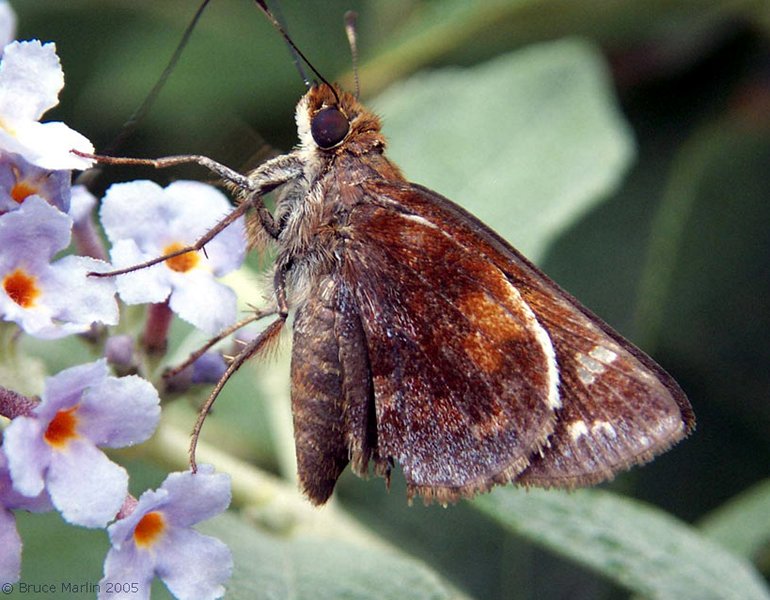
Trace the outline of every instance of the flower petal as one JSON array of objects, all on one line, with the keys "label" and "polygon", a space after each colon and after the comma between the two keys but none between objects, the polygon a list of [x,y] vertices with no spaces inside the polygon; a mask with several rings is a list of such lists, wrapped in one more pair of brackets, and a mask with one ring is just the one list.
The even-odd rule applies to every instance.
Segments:
[{"label": "flower petal", "polygon": [[173,236],[183,235],[188,243],[193,242],[205,233],[233,209],[226,195],[213,186],[198,181],[186,180],[181,180],[169,184],[164,190],[164,201],[168,206],[173,207],[173,212],[169,211],[168,222]]},{"label": "flower petal", "polygon": [[3,48],[14,39],[16,30],[16,16],[10,5],[4,0],[0,4],[0,56],[2,56]]},{"label": "flower petal", "polygon": [[18,154],[0,151],[0,211],[7,212],[19,209],[26,199],[34,195],[41,197],[49,204],[66,213],[70,210],[71,198],[71,172],[66,170],[55,170],[43,169],[31,163]]},{"label": "flower petal", "polygon": [[20,577],[22,542],[17,530],[15,518],[12,512],[0,506],[0,582],[5,583],[12,583],[18,581]]},{"label": "flower petal", "polygon": [[16,323],[28,334],[46,339],[53,339],[79,332],[77,329],[68,331],[53,324],[52,311],[46,305],[29,308],[23,308],[4,295],[0,293],[0,312],[4,320]]},{"label": "flower petal", "polygon": [[5,214],[0,219],[0,248],[4,248],[0,259],[0,271],[9,270],[23,263],[26,269],[33,270],[47,264],[54,255],[69,245],[72,219],[67,215],[49,204],[39,196],[30,196],[18,210]]},{"label": "flower petal", "polygon": [[101,204],[99,216],[109,241],[114,244],[121,240],[133,239],[142,252],[150,254],[149,259],[161,254],[162,240],[168,232],[169,214],[175,210],[165,198],[163,188],[154,182],[143,180],[114,184],[107,190]]},{"label": "flower petal", "polygon": [[87,272],[107,269],[107,264],[90,258],[69,256],[49,265],[50,258],[69,244],[72,219],[37,196],[30,196],[17,211],[3,215],[0,219],[0,248],[7,249],[0,254],[0,277],[23,277],[32,283],[34,294],[30,303],[19,302],[4,286],[0,291],[0,314],[4,319],[19,323],[26,332],[37,337],[52,339],[88,330],[94,321],[115,325],[119,316],[111,280],[88,278]]},{"label": "flower petal", "polygon": [[86,527],[103,527],[114,518],[121,507],[127,493],[128,476],[125,469],[112,462],[87,439],[71,440],[64,451],[53,452],[47,478],[47,486],[54,505],[68,522]]},{"label": "flower petal", "polygon": [[[171,292],[168,270],[164,265],[160,264],[127,273],[117,277],[116,285],[119,296],[127,304],[155,303],[165,301]],[[134,240],[125,239],[115,243],[110,252],[112,262],[116,269],[132,266],[142,262],[151,257],[141,252]]]},{"label": "flower petal", "polygon": [[71,198],[69,214],[76,224],[84,221],[90,217],[97,203],[97,199],[84,185],[78,184],[71,187]]},{"label": "flower petal", "polygon": [[119,550],[125,546],[133,546],[133,536],[134,530],[140,520],[149,512],[163,508],[168,501],[169,493],[165,490],[160,489],[158,490],[148,490],[143,493],[133,511],[127,516],[112,523],[108,528],[111,544]]},{"label": "flower petal", "polygon": [[70,408],[80,402],[83,392],[88,388],[100,383],[109,376],[109,370],[105,358],[93,362],[75,366],[64,370],[46,379],[44,391],[42,395],[42,402],[36,409],[37,416],[46,426],[59,410]]},{"label": "flower petal", "polygon": [[89,277],[88,273],[108,270],[111,266],[103,261],[87,257],[69,255],[53,264],[51,270],[40,283],[46,287],[47,302],[54,312],[54,317],[59,324],[70,324],[87,329],[93,323],[112,325],[117,324],[119,317],[118,305],[115,297],[116,291],[115,282],[110,278]]},{"label": "flower petal", "polygon": [[16,417],[4,432],[3,439],[3,448],[8,460],[8,468],[10,472],[14,487],[18,492],[26,496],[37,496],[43,491],[45,473],[49,466],[52,452],[49,446],[42,439],[43,427],[38,419],[29,417]]},{"label": "flower petal", "polygon": [[[232,206],[226,196],[219,190],[210,185],[195,181],[178,181],[171,184],[164,189],[166,202],[175,208],[174,214],[169,223],[169,236],[175,241],[191,244],[201,237],[232,211]],[[241,217],[205,245],[207,269],[217,276],[221,276],[239,267],[244,260],[246,249],[246,237],[244,221]]]},{"label": "flower petal", "polygon": [[83,420],[79,430],[96,445],[117,448],[131,445],[145,441],[151,436],[157,426],[160,416],[159,396],[157,390],[147,381],[137,376],[127,376],[122,378],[110,377],[85,392],[77,415]]},{"label": "flower petal", "polygon": [[224,473],[215,473],[212,465],[200,465],[196,474],[190,471],[171,473],[160,487],[170,492],[168,505],[164,511],[172,524],[179,527],[187,527],[212,517],[226,510],[230,503],[231,497],[231,481],[230,476]]},{"label": "flower petal", "polygon": [[35,278],[39,294],[32,306],[22,306],[0,293],[0,307],[5,319],[17,322],[26,333],[42,339],[57,339],[69,335],[88,331],[94,322],[110,325],[117,324],[119,314],[114,284],[110,279],[90,278],[87,273],[107,269],[107,263],[91,258],[70,255],[51,265],[47,265],[29,274]]},{"label": "flower petal", "polygon": [[169,301],[169,307],[182,318],[207,334],[213,335],[235,322],[237,315],[237,300],[235,292],[230,288],[213,279],[210,275],[199,270],[195,270],[188,273],[173,273],[172,278],[174,288]]},{"label": "flower petal", "polygon": [[169,531],[168,537],[164,542],[164,551],[157,554],[156,572],[174,596],[180,600],[207,600],[223,597],[225,590],[223,583],[231,577],[233,566],[232,556],[228,547],[219,540],[189,529],[175,529]]},{"label": "flower petal", "polygon": [[[35,121],[29,121],[13,124],[14,132],[13,136],[18,144],[17,149],[8,149],[23,155],[26,160],[42,168],[53,170],[85,170],[94,165],[94,159],[84,158],[71,153],[72,149],[87,153],[94,153],[94,148],[91,142],[83,135],[61,122],[53,122],[39,123]],[[9,147],[14,145],[8,142]]]},{"label": "flower petal", "polygon": [[26,496],[21,494],[14,488],[8,467],[7,457],[0,446],[0,506],[4,506],[9,509],[21,509],[26,511],[39,513],[51,511],[53,508],[48,495],[45,490],[37,496]]},{"label": "flower petal", "polygon": [[[108,552],[104,567],[104,577],[99,583],[98,599],[104,599],[149,600],[155,564],[153,558],[150,553],[137,551],[136,547],[132,545],[121,549],[111,548]],[[136,584],[135,588],[130,586]]]},{"label": "flower petal", "polygon": [[197,384],[215,384],[220,380],[226,371],[228,365],[223,355],[218,352],[209,351],[200,356],[193,364],[192,371],[191,382]]},{"label": "flower petal", "polygon": [[58,95],[64,84],[64,77],[54,43],[43,44],[37,40],[32,41],[14,42],[5,47],[0,70],[0,120],[16,120],[37,121],[49,109],[58,104]]}]

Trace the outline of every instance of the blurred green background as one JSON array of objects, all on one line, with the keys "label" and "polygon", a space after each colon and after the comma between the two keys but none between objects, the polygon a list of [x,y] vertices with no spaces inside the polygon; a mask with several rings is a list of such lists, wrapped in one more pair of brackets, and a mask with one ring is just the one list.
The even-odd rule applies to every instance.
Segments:
[{"label": "blurred green background", "polygon": [[[362,98],[368,99],[420,71],[458,65],[473,69],[496,57],[534,43],[578,36],[595,44],[606,59],[617,101],[636,142],[636,157],[613,191],[567,226],[537,257],[538,264],[555,280],[651,355],[682,384],[699,418],[696,434],[650,465],[623,475],[606,488],[642,499],[693,525],[725,513],[713,512],[768,477],[770,462],[770,79],[770,8],[765,1],[563,1],[533,0],[474,2],[329,0],[299,2],[287,0],[279,5],[294,39],[325,77],[350,83],[350,57],[342,23],[345,10],[358,11]],[[288,150],[297,139],[292,110],[304,90],[283,42],[249,0],[212,0],[170,80],[134,135],[115,152],[132,157],[200,152],[239,168],[274,149]],[[88,136],[99,150],[108,146],[157,80],[197,5],[193,0],[134,1],[122,0],[19,0],[12,3],[19,16],[19,39],[55,40],[67,79],[60,106],[45,118],[61,120]],[[464,593],[479,598],[619,598],[629,594],[622,586],[518,538],[466,503],[447,510],[406,505],[400,480],[388,495],[379,480],[365,482],[345,474],[338,489],[339,503],[375,533],[425,564]],[[228,436],[249,445],[252,459],[268,470],[281,470],[280,434],[269,426],[271,412],[252,399],[252,372],[242,373],[218,408]],[[732,531],[738,547],[753,532],[757,538],[743,556],[770,577],[770,493],[765,491],[742,518],[739,503]],[[98,185],[139,176],[140,170],[110,168]],[[181,176],[208,177],[196,169],[149,174],[162,182]],[[34,552],[50,545],[32,541],[25,552],[25,567],[35,561]],[[151,484],[160,482],[159,474],[140,466],[135,470]],[[473,146],[485,147],[488,133],[478,129]],[[468,111],[484,111],[484,90]],[[470,147],[459,144],[453,151],[461,157]],[[24,580],[35,580],[39,572],[25,571]],[[486,128],[496,128],[493,113]],[[475,172],[465,175],[472,187]]]}]

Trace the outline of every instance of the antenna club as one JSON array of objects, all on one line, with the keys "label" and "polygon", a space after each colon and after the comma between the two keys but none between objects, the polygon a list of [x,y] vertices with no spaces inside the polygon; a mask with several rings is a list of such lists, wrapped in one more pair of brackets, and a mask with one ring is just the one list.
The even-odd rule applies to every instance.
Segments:
[{"label": "antenna club", "polygon": [[357,24],[357,13],[353,11],[347,11],[344,16],[345,28],[351,53],[352,66],[353,70],[355,86],[355,98],[358,99],[360,95],[360,85],[358,69],[358,59],[357,36],[357,32],[356,28]]}]

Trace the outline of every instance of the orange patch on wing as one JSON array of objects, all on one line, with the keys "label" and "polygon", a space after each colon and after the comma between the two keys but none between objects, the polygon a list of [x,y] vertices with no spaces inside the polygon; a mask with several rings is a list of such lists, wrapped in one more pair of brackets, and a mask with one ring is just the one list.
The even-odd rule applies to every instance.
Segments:
[{"label": "orange patch on wing", "polygon": [[49,445],[60,449],[67,445],[71,440],[78,437],[77,428],[78,420],[76,415],[77,405],[69,409],[61,410],[57,413],[49,424],[43,437]]},{"label": "orange patch on wing", "polygon": [[462,311],[466,317],[474,327],[474,332],[464,340],[463,349],[474,362],[487,372],[492,372],[500,368],[506,357],[503,350],[504,343],[520,338],[524,332],[520,324],[515,321],[506,307],[483,291],[474,291],[461,298],[459,304]]},{"label": "orange patch on wing", "polygon": [[16,270],[6,276],[3,280],[3,288],[7,295],[17,304],[23,308],[29,308],[33,306],[40,295],[41,291],[37,284],[36,277],[27,273],[18,267]]},{"label": "orange patch on wing", "polygon": [[153,511],[144,515],[135,528],[133,536],[137,546],[146,547],[153,545],[162,535],[166,528],[166,522],[163,514],[157,511]]},{"label": "orange patch on wing", "polygon": [[[174,271],[183,273],[191,270],[196,267],[199,262],[200,258],[197,252],[193,251],[191,251],[166,259],[165,262],[170,269]],[[166,254],[171,254],[180,250],[186,246],[178,242],[174,242],[164,248],[163,253]]]}]

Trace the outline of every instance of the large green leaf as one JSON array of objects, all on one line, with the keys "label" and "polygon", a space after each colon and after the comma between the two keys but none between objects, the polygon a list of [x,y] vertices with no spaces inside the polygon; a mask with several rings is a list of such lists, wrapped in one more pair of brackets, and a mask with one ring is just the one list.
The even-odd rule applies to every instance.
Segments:
[{"label": "large green leaf", "polygon": [[766,479],[733,498],[701,520],[698,525],[703,534],[733,552],[749,559],[755,558],[764,550],[766,554],[770,554],[770,479]]},{"label": "large green leaf", "polygon": [[420,562],[377,545],[363,547],[330,537],[307,534],[299,534],[286,537],[273,535],[248,525],[229,513],[206,525],[205,530],[225,541],[234,553],[235,571],[227,586],[229,599],[290,600],[396,599],[435,600],[463,597]]},{"label": "large green leaf", "polygon": [[422,74],[393,87],[372,103],[385,120],[384,130],[390,141],[390,156],[402,167],[408,179],[427,186],[465,206],[536,261],[556,236],[615,188],[634,154],[632,135],[617,109],[603,60],[594,48],[581,40],[568,40],[534,46],[499,58],[473,69],[453,68]]},{"label": "large green leaf", "polygon": [[[394,10],[393,3],[366,2],[361,24],[365,29],[364,41],[371,39],[376,49],[361,67],[361,78],[367,90],[380,89],[426,65],[440,61],[470,61],[541,40],[554,39],[570,33],[588,36],[610,46],[617,43],[620,36],[626,44],[632,41],[647,40],[651,34],[675,38],[686,46],[690,38],[698,38],[728,19],[761,19],[764,14],[761,3],[751,0],[702,0],[698,2],[657,2],[650,0],[638,0],[634,2],[607,2],[603,0],[488,0],[482,1],[452,0],[413,2],[401,0],[402,8]],[[397,27],[385,34],[366,24],[373,20],[378,23],[396,23]],[[684,53],[679,60],[688,60]]]},{"label": "large green leaf", "polygon": [[602,574],[628,589],[651,598],[664,599],[769,599],[770,592],[750,564],[697,533],[694,529],[664,512],[636,501],[599,490],[583,490],[568,492],[503,488],[475,500],[475,505],[501,524],[522,535]]}]

